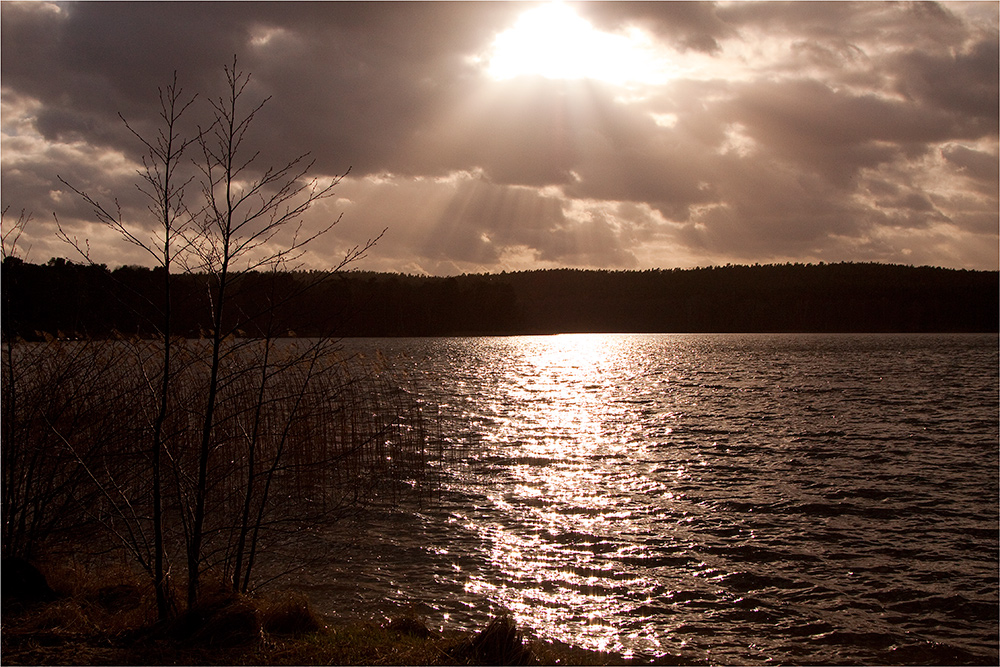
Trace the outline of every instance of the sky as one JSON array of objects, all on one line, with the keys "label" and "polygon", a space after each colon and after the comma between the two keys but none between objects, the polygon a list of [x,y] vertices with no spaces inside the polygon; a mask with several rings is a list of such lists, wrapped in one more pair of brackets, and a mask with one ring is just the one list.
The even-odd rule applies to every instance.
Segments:
[{"label": "sky", "polygon": [[260,168],[309,152],[320,183],[345,174],[332,196],[316,203],[302,219],[307,232],[341,219],[299,259],[304,269],[335,266],[350,248],[387,231],[355,268],[437,275],[567,267],[628,270],[759,263],[878,262],[996,270],[998,260],[998,15],[998,3],[536,2],[384,3],[4,2],[0,11],[0,94],[2,137],[0,188],[7,230],[22,209],[33,216],[19,240],[19,253],[37,263],[76,252],[56,237],[55,217],[70,235],[89,243],[92,259],[113,266],[150,263],[144,254],[95,221],[89,207],[58,179],[122,209],[123,218],[142,234],[156,227],[136,186],[143,148],[121,119],[145,136],[156,136],[159,90],[176,76],[185,93],[199,96],[184,117],[189,132],[206,122],[233,58],[251,77],[246,100],[267,100],[248,133]]}]

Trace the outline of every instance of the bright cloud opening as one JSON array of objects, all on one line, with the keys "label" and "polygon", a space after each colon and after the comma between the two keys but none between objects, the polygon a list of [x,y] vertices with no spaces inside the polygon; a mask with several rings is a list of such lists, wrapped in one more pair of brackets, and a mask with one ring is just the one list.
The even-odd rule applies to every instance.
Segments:
[{"label": "bright cloud opening", "polygon": [[537,75],[553,79],[595,79],[617,84],[635,83],[658,84],[669,79],[670,63],[653,49],[651,41],[639,30],[631,30],[626,34],[613,34],[599,31],[563,3],[549,3],[523,13],[514,26],[498,35],[487,58],[487,73],[495,79],[502,80],[525,75]]}]

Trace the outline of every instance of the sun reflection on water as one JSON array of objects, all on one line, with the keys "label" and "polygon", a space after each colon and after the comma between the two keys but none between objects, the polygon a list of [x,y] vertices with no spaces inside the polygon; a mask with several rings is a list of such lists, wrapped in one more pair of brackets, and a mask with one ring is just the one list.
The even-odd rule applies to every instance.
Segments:
[{"label": "sun reflection on water", "polygon": [[[530,634],[645,661],[711,664],[898,664],[905,656],[928,655],[927,664],[996,664],[995,508],[983,499],[996,485],[980,462],[996,451],[996,339],[867,337],[612,335],[601,336],[508,337],[407,341],[402,349],[431,349],[433,361],[415,367],[441,406],[455,458],[443,461],[438,504],[404,519],[386,519],[364,571],[376,602],[392,609],[419,603],[454,629],[474,630],[505,607]],[[973,370],[955,378],[956,354]],[[886,405],[908,417],[893,424]]]},{"label": "sun reflection on water", "polygon": [[[620,567],[619,557],[636,557],[634,545],[627,546],[618,538],[621,525],[630,523],[634,510],[625,504],[630,494],[668,493],[661,483],[630,470],[626,475],[619,471],[641,457],[646,441],[621,430],[619,415],[624,410],[613,382],[621,362],[615,339],[600,335],[577,334],[520,338],[500,379],[503,389],[490,410],[496,425],[484,436],[493,454],[505,462],[503,483],[485,485],[483,502],[502,511],[503,521],[487,525],[471,523],[491,546],[488,557],[492,567],[506,575],[497,579],[472,574],[465,591],[486,596],[510,612],[518,622],[544,631],[548,636],[570,638],[593,649],[632,652],[621,645],[622,633],[607,620],[629,615],[634,607],[649,599],[654,583],[640,573]],[[653,629],[632,629],[631,645],[661,646]]]}]

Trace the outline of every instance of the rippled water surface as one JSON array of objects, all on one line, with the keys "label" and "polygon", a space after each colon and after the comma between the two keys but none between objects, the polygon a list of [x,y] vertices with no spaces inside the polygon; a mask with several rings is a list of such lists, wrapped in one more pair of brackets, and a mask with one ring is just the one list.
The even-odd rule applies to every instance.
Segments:
[{"label": "rippled water surface", "polygon": [[534,337],[354,340],[348,349],[384,355],[387,364],[408,374],[427,401],[440,406],[449,454],[443,464],[440,497],[415,513],[371,517],[372,534],[340,567],[314,577],[314,597],[331,612],[364,614],[415,611],[439,627],[474,627],[502,607],[539,635],[630,656],[668,656],[725,663],[997,663],[998,639],[998,343],[997,336],[562,335]]}]

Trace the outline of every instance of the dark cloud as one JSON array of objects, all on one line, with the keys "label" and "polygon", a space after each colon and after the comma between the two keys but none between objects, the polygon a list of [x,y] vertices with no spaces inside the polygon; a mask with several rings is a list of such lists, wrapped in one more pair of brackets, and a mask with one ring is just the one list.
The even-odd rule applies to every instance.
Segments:
[{"label": "dark cloud", "polygon": [[594,21],[596,25],[609,30],[620,30],[632,26],[645,28],[683,50],[688,49],[710,53],[720,51],[719,39],[736,35],[734,28],[718,17],[714,2],[624,2],[589,2],[577,3],[576,7],[582,15]]},{"label": "dark cloud", "polygon": [[857,2],[818,1],[814,2],[779,2],[729,3],[716,10],[720,20],[743,31],[751,29],[765,32],[772,37],[787,35],[797,40],[839,44],[859,44],[903,45],[909,48],[923,48],[955,44],[967,35],[968,27],[945,6],[932,2]]},{"label": "dark cloud", "polygon": [[895,70],[898,77],[897,90],[907,96],[948,111],[974,122],[984,130],[995,129],[999,102],[998,87],[1000,79],[1000,55],[997,48],[998,35],[993,31],[988,37],[976,42],[959,52],[931,53],[913,50],[900,56]]},{"label": "dark cloud", "polygon": [[[252,144],[271,165],[311,150],[317,175],[350,173],[337,194],[310,214],[317,223],[344,212],[346,221],[309,256],[318,265],[387,226],[391,230],[372,254],[371,266],[438,272],[567,265],[621,267],[738,261],[867,259],[995,267],[998,224],[998,93],[997,6],[920,3],[571,3],[595,28],[620,35],[640,29],[676,72],[657,84],[550,79],[529,75],[494,81],[484,71],[494,38],[536,3],[277,3],[2,3],[0,27],[4,146],[2,181],[4,204],[36,211],[35,252],[62,254],[51,240],[50,212],[56,212],[67,226],[102,240],[106,257],[127,256],[90,225],[88,212],[55,176],[110,201],[117,197],[124,213],[142,222],[144,202],[133,186],[141,148],[116,114],[144,135],[156,131],[158,90],[176,73],[187,92],[216,96],[233,56],[253,76],[247,99],[270,99],[255,121]],[[209,107],[200,103],[185,118],[189,130],[208,121]]]},{"label": "dark cloud", "polygon": [[1000,180],[1000,166],[996,153],[988,153],[971,149],[961,145],[950,145],[941,150],[943,155],[949,163],[953,164],[965,175],[977,182],[984,188],[984,192],[995,194]]},{"label": "dark cloud", "polygon": [[845,91],[835,91],[819,81],[783,81],[746,84],[726,107],[725,116],[743,125],[750,136],[770,154],[793,162],[800,168],[823,173],[830,180],[848,187],[860,169],[870,168],[905,157],[918,158],[933,143],[961,138],[976,139],[989,135],[989,129],[976,119],[873,94],[856,95]]}]

